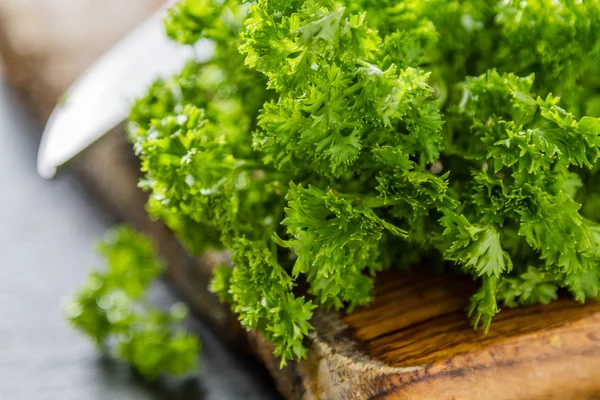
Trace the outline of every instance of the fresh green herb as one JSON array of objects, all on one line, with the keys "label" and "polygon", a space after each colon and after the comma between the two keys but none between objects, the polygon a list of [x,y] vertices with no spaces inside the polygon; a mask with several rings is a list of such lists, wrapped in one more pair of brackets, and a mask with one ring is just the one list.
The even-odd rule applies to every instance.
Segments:
[{"label": "fresh green herb", "polygon": [[207,63],[191,61],[177,77],[158,81],[133,106],[128,132],[145,174],[140,184],[150,195],[148,210],[156,217],[164,219],[194,254],[214,245],[230,250],[232,265],[218,268],[211,289],[230,304],[246,328],[259,330],[273,345],[282,363],[306,356],[304,344],[314,307],[345,309],[370,304],[375,273],[391,267],[417,266],[423,257],[452,265],[482,282],[468,309],[474,324],[488,328],[500,305],[514,306],[554,301],[558,288],[568,289],[579,302],[598,295],[600,266],[599,157],[600,137],[600,2],[562,0],[496,1],[478,0],[253,0],[185,0],[172,8],[166,21],[169,37],[188,45],[202,38],[215,42],[215,54]]},{"label": "fresh green herb", "polygon": [[187,315],[187,308],[181,303],[174,304],[169,312],[163,312],[149,304],[144,295],[150,283],[158,277],[163,268],[162,263],[156,258],[155,251],[149,240],[126,227],[121,227],[108,233],[105,240],[100,243],[99,251],[107,260],[108,268],[107,272],[92,272],[83,288],[66,306],[67,317],[74,326],[92,339],[98,347],[112,346],[116,357],[126,361],[132,365],[144,376],[149,379],[157,378],[161,373],[180,375],[195,369],[199,344],[198,339],[177,327]]}]

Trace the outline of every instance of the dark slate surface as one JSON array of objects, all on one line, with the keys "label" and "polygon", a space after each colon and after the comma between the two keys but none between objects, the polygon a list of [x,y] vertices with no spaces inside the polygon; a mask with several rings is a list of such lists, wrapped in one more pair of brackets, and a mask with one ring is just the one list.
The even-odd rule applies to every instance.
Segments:
[{"label": "dark slate surface", "polygon": [[[242,359],[228,349],[198,321],[189,320],[189,328],[200,336],[203,346],[200,357],[201,371],[198,375],[176,380],[164,379],[151,384],[146,383],[126,366],[107,357],[101,357],[87,340],[69,328],[61,316],[61,299],[73,292],[81,283],[90,267],[103,265],[93,251],[94,242],[111,224],[110,218],[99,209],[68,173],[51,182],[42,180],[35,172],[35,156],[39,129],[22,109],[0,76],[0,400],[30,400],[187,399],[277,399],[271,382],[262,368],[248,360]],[[162,282],[154,287],[152,299],[155,303],[167,306],[177,300]]]}]

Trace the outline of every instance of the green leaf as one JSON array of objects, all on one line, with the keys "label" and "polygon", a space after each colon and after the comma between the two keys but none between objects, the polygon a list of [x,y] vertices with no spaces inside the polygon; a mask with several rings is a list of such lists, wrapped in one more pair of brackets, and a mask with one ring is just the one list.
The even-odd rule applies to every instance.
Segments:
[{"label": "green leaf", "polygon": [[471,225],[464,216],[449,212],[442,218],[441,223],[445,228],[443,235],[449,236],[449,241],[452,243],[445,253],[447,259],[459,262],[466,270],[472,270],[474,274],[478,276],[497,277],[506,272],[510,272],[512,268],[512,262],[508,253],[502,249],[500,238],[500,234],[496,228],[492,226],[487,226],[479,227]]}]

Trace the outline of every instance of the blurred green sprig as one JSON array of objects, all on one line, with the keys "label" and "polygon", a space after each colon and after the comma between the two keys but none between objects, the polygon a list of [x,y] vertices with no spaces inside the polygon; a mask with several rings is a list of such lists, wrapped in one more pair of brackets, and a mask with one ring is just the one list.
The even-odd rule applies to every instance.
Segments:
[{"label": "blurred green sprig", "polygon": [[186,305],[179,303],[174,304],[167,313],[151,305],[145,297],[150,285],[164,270],[163,262],[159,260],[152,244],[147,238],[127,227],[123,226],[108,232],[104,240],[99,243],[99,252],[107,260],[107,269],[103,271],[93,271],[79,292],[66,302],[65,311],[67,317],[74,327],[91,338],[98,347],[112,352],[115,357],[129,363],[147,379],[155,379],[163,373],[175,375],[181,375],[197,369],[197,356],[200,346],[198,338],[185,332],[181,325],[188,313]]}]

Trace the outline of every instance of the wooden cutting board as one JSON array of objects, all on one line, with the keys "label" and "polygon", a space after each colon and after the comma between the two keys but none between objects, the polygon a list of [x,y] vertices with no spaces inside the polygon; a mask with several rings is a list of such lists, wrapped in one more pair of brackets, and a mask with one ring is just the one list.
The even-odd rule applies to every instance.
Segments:
[{"label": "wooden cutting board", "polygon": [[[474,285],[470,280],[422,270],[408,276],[392,272],[377,276],[375,304],[350,314],[317,311],[313,321],[315,328],[308,341],[309,359],[280,368],[269,347],[258,334],[245,332],[231,313],[206,288],[212,269],[224,255],[212,252],[199,259],[190,258],[165,226],[149,220],[144,210],[145,195],[137,189],[138,170],[135,160],[120,128],[110,133],[73,162],[74,170],[105,205],[118,215],[151,235],[169,264],[169,276],[196,311],[211,323],[224,339],[241,346],[250,348],[269,368],[281,393],[289,399],[586,399],[600,398],[600,303],[592,301],[582,306],[565,297],[549,305],[502,310],[487,335],[472,330],[463,310]],[[6,75],[21,92],[41,121],[45,120],[62,92],[84,67],[160,4],[162,0],[77,0],[57,2],[53,0],[3,0],[0,4],[0,50]]]}]

